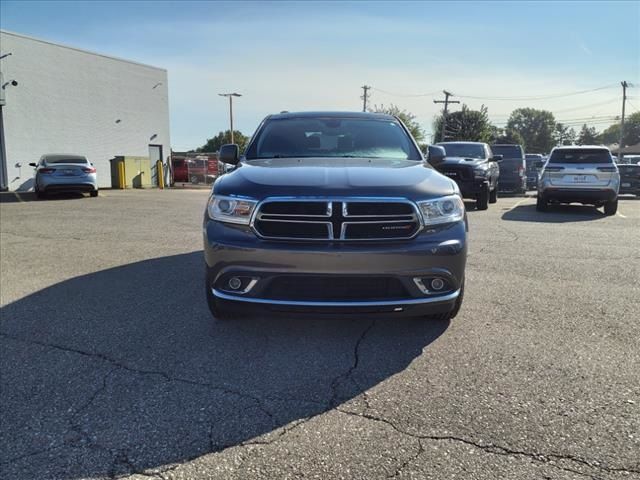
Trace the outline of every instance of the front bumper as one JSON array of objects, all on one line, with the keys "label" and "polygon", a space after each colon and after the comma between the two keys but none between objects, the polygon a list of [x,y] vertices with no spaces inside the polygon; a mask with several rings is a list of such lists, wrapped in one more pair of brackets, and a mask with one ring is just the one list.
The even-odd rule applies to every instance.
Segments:
[{"label": "front bumper", "polygon": [[619,192],[619,194],[631,194],[640,195],[640,180],[632,179],[627,179],[621,178]]},{"label": "front bumper", "polygon": [[478,195],[482,193],[489,188],[489,181],[485,179],[479,179],[467,180],[455,179],[463,198],[468,198],[475,199]]},{"label": "front bumper", "polygon": [[[467,248],[465,226],[463,222],[440,228],[432,232],[424,231],[412,240],[381,242],[290,242],[261,240],[247,227],[226,224],[206,219],[204,225],[204,252],[211,292],[227,308],[255,311],[279,311],[342,314],[382,313],[398,315],[417,315],[443,313],[452,310],[460,293],[464,276]],[[374,298],[368,294],[361,297],[337,298],[328,293],[325,298],[322,290],[316,291],[312,298],[301,298],[291,293],[291,299],[281,294],[273,295],[273,285],[284,277],[292,285],[316,281],[320,278],[330,282],[345,284],[344,290],[350,290],[349,281],[355,279],[351,294],[357,291],[356,280],[375,278],[401,285],[402,296]],[[433,292],[423,293],[413,279],[436,276],[445,280],[448,287],[440,293]],[[254,285],[245,293],[235,293],[224,287],[232,276],[255,279]]]}]

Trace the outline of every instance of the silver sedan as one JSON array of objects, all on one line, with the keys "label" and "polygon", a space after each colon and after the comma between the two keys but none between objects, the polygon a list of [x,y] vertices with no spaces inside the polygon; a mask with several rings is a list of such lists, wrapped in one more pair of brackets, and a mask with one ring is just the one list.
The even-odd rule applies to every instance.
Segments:
[{"label": "silver sedan", "polygon": [[41,157],[38,163],[30,163],[35,169],[34,189],[37,197],[41,198],[45,195],[50,193],[71,192],[88,192],[93,197],[98,196],[98,187],[95,167],[84,156],[65,154],[46,154]]}]

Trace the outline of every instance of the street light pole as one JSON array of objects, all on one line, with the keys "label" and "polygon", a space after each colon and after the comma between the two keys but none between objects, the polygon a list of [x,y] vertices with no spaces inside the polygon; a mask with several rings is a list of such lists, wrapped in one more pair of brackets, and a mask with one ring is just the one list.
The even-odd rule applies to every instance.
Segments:
[{"label": "street light pole", "polygon": [[[17,86],[18,84],[15,80],[7,82],[3,81],[2,73],[0,70],[0,150],[0,191],[4,191],[8,190],[7,159],[5,138],[4,134],[3,113],[3,107],[6,103],[4,91],[7,86]],[[13,53],[9,52],[5,54],[0,54],[0,60],[12,55]]]},{"label": "street light pole", "polygon": [[235,143],[234,140],[233,114],[233,97],[240,97],[243,95],[233,92],[235,93],[220,93],[217,95],[221,96],[230,98],[229,99],[229,105],[230,125],[230,130],[231,144]]}]

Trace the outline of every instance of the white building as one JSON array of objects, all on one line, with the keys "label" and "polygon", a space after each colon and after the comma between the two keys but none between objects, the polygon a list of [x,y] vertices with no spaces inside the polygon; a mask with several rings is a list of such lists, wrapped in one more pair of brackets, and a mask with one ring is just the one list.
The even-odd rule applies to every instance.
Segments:
[{"label": "white building", "polygon": [[116,156],[149,156],[153,160],[162,159],[165,164],[170,153],[170,144],[167,70],[57,44],[6,31],[0,32],[0,64],[2,95],[0,105],[0,189],[27,190],[33,186],[33,168],[27,164],[39,161],[40,156],[47,153],[67,153],[83,155],[96,167],[100,187],[111,187],[110,160]]}]

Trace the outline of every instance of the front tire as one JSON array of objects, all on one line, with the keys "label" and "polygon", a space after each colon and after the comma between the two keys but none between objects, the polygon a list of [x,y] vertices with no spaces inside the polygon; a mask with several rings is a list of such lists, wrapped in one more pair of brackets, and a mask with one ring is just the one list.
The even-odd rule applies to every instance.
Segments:
[{"label": "front tire", "polygon": [[604,211],[605,215],[610,216],[615,215],[617,212],[618,205],[618,201],[617,199],[613,201],[606,202],[604,206]]},{"label": "front tire", "polygon": [[538,195],[537,198],[536,206],[536,210],[542,212],[546,212],[548,208],[548,205],[546,200],[540,195]]},{"label": "front tire", "polygon": [[199,180],[200,180],[198,176],[196,175],[192,175],[190,178],[190,182],[193,184],[199,184]]},{"label": "front tire", "polygon": [[96,188],[96,190],[90,192],[90,196],[96,198],[94,197],[98,197],[99,192]]},{"label": "front tire", "polygon": [[498,188],[497,183],[496,185],[492,191],[490,192],[489,199],[489,203],[492,204],[493,204],[497,203],[498,193]]},{"label": "front tire", "polygon": [[479,210],[487,210],[488,208],[490,194],[488,186],[485,186],[478,195],[477,197],[476,204],[476,209]]}]

